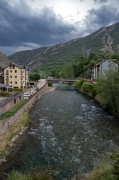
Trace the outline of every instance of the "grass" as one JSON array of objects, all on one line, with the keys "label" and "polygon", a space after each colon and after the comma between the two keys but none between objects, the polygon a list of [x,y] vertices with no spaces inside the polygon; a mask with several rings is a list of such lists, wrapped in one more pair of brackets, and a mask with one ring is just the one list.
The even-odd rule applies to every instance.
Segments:
[{"label": "grass", "polygon": [[23,100],[20,102],[11,109],[8,111],[0,115],[0,120],[7,118],[14,115],[18,110],[28,102],[28,100]]},{"label": "grass", "polygon": [[57,174],[60,170],[59,169],[55,170],[53,170],[49,167],[45,167],[41,166],[42,167],[31,168],[29,172],[25,173],[24,175],[21,173],[14,170],[8,175],[8,180],[51,180],[55,179],[53,180],[58,180],[57,175]]},{"label": "grass", "polygon": [[9,173],[8,180],[27,180],[29,179],[25,176],[27,175],[22,175],[22,174],[14,170],[10,173],[12,174],[10,174]]},{"label": "grass", "polygon": [[102,162],[94,167],[91,173],[87,174],[86,176],[86,180],[116,180],[114,175],[113,172],[113,163],[109,161],[105,161],[107,162]]},{"label": "grass", "polygon": [[6,130],[5,133],[0,136],[0,158],[4,155],[6,155],[7,151],[6,151],[9,147],[11,143],[11,141],[18,133],[19,132],[27,125],[30,120],[29,115],[28,113],[25,113],[21,116],[23,117],[18,118],[17,121]]}]

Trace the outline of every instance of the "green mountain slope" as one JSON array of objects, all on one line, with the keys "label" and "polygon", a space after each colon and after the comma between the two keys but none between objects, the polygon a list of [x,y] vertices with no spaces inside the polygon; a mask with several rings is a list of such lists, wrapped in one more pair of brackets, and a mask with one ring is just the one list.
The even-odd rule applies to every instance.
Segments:
[{"label": "green mountain slope", "polygon": [[16,63],[23,64],[28,64],[33,71],[35,69],[40,72],[41,71],[49,72],[53,67],[57,68],[60,71],[62,71],[66,64],[72,63],[76,59],[80,56],[87,56],[91,52],[101,52],[105,54],[110,54],[119,53],[119,22],[115,24],[107,27],[104,27],[89,35],[85,37],[81,38],[77,38],[70,41],[66,43],[54,45],[49,47],[43,47],[38,49],[26,51],[18,52],[10,56],[8,58]]}]

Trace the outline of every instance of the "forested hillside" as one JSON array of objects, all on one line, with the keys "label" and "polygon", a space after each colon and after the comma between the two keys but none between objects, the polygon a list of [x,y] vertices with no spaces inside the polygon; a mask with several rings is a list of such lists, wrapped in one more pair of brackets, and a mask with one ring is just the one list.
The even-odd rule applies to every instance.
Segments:
[{"label": "forested hillside", "polygon": [[66,43],[59,44],[48,47],[43,47],[38,49],[26,51],[18,52],[9,57],[10,59],[16,63],[21,64],[28,64],[30,67],[31,71],[44,72],[48,75],[52,68],[56,68],[58,72],[62,73],[63,72],[66,65],[71,64],[78,58],[81,56],[86,57],[88,57],[90,53],[100,53],[105,55],[109,55],[117,53],[119,53],[119,23],[115,24],[108,27],[104,27],[89,35],[85,37],[81,38],[77,38],[70,41]]}]

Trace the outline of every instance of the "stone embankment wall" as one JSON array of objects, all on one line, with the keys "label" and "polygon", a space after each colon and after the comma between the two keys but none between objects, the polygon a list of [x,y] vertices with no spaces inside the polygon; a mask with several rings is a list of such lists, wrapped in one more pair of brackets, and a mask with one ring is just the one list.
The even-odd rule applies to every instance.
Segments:
[{"label": "stone embankment wall", "polygon": [[7,128],[13,124],[14,124],[14,123],[23,113],[28,111],[35,103],[37,99],[41,97],[43,95],[44,95],[48,88],[48,85],[47,80],[44,85],[39,89],[40,90],[36,92],[23,107],[18,111],[15,115],[0,121],[0,135],[2,135],[7,129]]},{"label": "stone embankment wall", "polygon": [[23,100],[23,92],[22,92],[17,95],[8,99],[8,101],[6,101],[0,105],[0,115],[9,110],[12,108],[22,100]]}]

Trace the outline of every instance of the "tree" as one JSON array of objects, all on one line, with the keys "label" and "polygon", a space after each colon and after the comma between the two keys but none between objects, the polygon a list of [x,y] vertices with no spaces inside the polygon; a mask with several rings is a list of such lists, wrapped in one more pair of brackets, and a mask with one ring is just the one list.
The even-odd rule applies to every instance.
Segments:
[{"label": "tree", "polygon": [[29,77],[31,81],[32,80],[39,80],[40,78],[40,74],[36,73],[31,73]]},{"label": "tree", "polygon": [[118,116],[119,118],[119,69],[115,67],[113,67],[111,66],[109,71],[105,71],[103,76],[100,76],[97,82],[98,90],[97,88],[98,92],[99,96],[100,94],[101,99],[101,103],[102,107],[106,109],[107,108],[114,114]]},{"label": "tree", "polygon": [[65,76],[66,78],[70,78],[74,77],[74,71],[72,66],[71,65],[67,65],[66,67],[65,65]]},{"label": "tree", "polygon": [[54,68],[52,69],[51,70],[51,76],[54,77],[55,77],[56,73],[56,69]]}]

